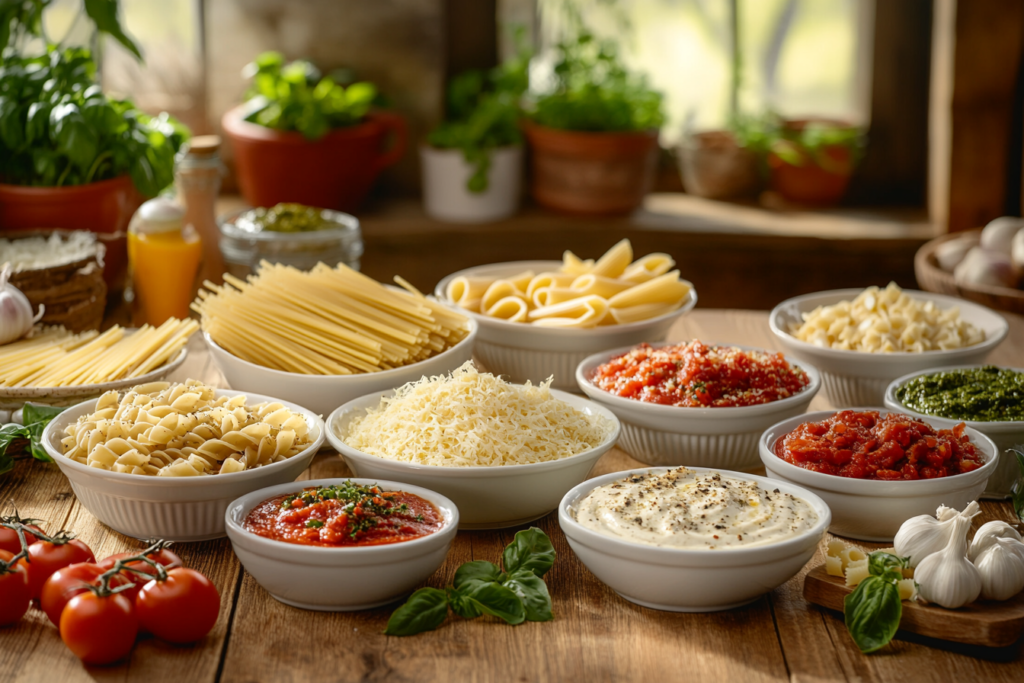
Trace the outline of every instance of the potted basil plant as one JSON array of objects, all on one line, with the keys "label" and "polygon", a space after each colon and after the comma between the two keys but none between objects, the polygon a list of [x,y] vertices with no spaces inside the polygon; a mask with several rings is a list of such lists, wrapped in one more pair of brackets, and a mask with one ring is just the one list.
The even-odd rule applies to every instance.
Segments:
[{"label": "potted basil plant", "polygon": [[279,52],[267,52],[258,56],[242,73],[253,80],[244,103],[224,114],[221,123],[232,145],[238,181],[244,198],[253,206],[270,206],[284,202],[351,212],[358,208],[380,172],[400,159],[405,150],[407,131],[404,120],[396,114],[373,109],[378,94],[375,86],[367,82],[348,83],[347,75],[340,73],[324,75],[310,61],[298,60],[287,63]]},{"label": "potted basil plant", "polygon": [[828,206],[838,204],[844,196],[854,169],[864,150],[864,134],[861,128],[844,122],[814,118],[783,121],[774,140],[770,143],[767,159],[770,176],[770,187],[788,201],[811,206]]},{"label": "potted basil plant", "polygon": [[[122,288],[127,260],[125,230],[131,217],[144,198],[154,196],[173,182],[174,155],[189,135],[187,130],[169,115],[150,116],[136,108],[129,100],[105,95],[96,79],[96,64],[90,51],[83,48],[64,48],[49,41],[42,31],[43,14],[53,0],[27,0],[0,3],[0,226],[7,230],[51,228],[86,229],[99,233],[107,247],[104,274],[109,289]],[[117,1],[93,2],[85,1],[83,11],[94,23],[97,32],[113,37],[139,58],[141,53],[119,26]],[[29,48],[42,43],[44,50],[31,53]]]},{"label": "potted basil plant", "polygon": [[559,211],[580,214],[611,214],[628,212],[638,207],[653,183],[657,163],[659,127],[664,123],[662,95],[649,87],[641,75],[629,72],[623,64],[613,41],[597,39],[583,28],[575,37],[561,41],[555,47],[554,87],[537,97],[523,129],[532,152],[532,195],[539,204]]},{"label": "potted basil plant", "polygon": [[523,162],[522,135],[519,127],[520,100],[528,85],[529,50],[520,50],[517,56],[488,72],[468,71],[453,79],[447,92],[447,120],[432,131],[420,151],[422,168],[424,201],[427,214],[439,220],[455,222],[485,222],[499,220],[514,214],[519,205]]}]

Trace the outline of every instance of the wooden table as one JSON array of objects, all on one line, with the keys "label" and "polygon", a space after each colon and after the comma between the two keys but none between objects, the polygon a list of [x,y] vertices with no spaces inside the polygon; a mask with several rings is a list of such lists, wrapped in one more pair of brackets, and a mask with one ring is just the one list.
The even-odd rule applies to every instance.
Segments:
[{"label": "wooden table", "polygon": [[[0,630],[0,680],[5,681],[256,681],[587,681],[709,681],[962,680],[1023,681],[1024,667],[1018,648],[998,652],[948,651],[900,638],[875,655],[862,656],[847,635],[840,615],[807,604],[801,596],[803,573],[749,606],[720,613],[678,614],[645,609],[622,599],[596,579],[572,554],[553,514],[536,523],[552,537],[559,558],[547,578],[554,604],[555,621],[511,627],[485,617],[469,622],[452,616],[439,630],[406,639],[381,635],[391,608],[352,613],[321,613],[299,610],[276,602],[242,570],[226,539],[175,547],[186,563],[210,576],[222,594],[222,611],[215,630],[195,647],[175,647],[154,639],[142,640],[126,662],[108,668],[85,667],[66,649],[44,615],[34,609],[18,626]],[[141,545],[105,527],[78,503],[67,481],[53,465],[21,462],[14,472],[0,478],[0,501],[14,501],[23,514],[75,531],[101,557]],[[681,320],[669,336],[774,347],[764,312],[695,310]],[[497,560],[516,530],[460,532],[445,565],[428,581],[433,587],[450,583],[456,566],[473,559]],[[196,377],[223,387],[223,381],[200,342],[193,339],[188,360],[173,379]],[[1023,366],[1024,319],[1012,316],[1010,337],[990,358],[997,364]],[[348,477],[348,469],[334,453],[321,452],[303,478]],[[598,463],[595,475],[642,465],[615,448]],[[995,518],[1014,520],[1010,504],[986,502],[982,522]],[[817,396],[811,410],[830,408],[823,395]],[[807,568],[822,562],[821,550]]]}]

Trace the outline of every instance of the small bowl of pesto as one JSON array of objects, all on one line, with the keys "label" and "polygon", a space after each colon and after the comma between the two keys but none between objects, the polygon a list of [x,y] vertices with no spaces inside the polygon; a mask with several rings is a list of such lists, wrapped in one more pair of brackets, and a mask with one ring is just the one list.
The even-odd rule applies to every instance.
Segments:
[{"label": "small bowl of pesto", "polygon": [[990,478],[983,498],[1007,499],[1018,474],[1017,463],[1009,448],[1024,443],[1024,369],[999,367],[991,365],[966,365],[937,368],[908,374],[893,381],[886,389],[885,407],[920,418],[924,417],[946,428],[962,422],[986,435],[995,443],[999,456],[997,468]]},{"label": "small bowl of pesto", "polygon": [[307,271],[321,261],[328,264],[343,263],[358,271],[363,248],[359,219],[346,213],[291,203],[281,203],[271,207],[259,207],[236,212],[223,217],[218,222],[221,233],[220,246],[229,274],[242,277],[256,270],[261,260],[288,265]]}]

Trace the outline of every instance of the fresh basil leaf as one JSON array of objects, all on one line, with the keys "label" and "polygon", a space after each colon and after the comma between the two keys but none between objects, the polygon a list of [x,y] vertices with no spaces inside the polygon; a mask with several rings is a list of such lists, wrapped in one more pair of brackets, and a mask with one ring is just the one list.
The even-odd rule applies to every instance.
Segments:
[{"label": "fresh basil leaf", "polygon": [[426,587],[415,591],[404,604],[393,612],[384,631],[385,635],[404,636],[413,635],[435,629],[442,624],[447,617],[448,611],[448,597],[444,590]]},{"label": "fresh basil leaf", "polygon": [[51,108],[48,103],[41,101],[31,103],[27,111],[26,125],[26,141],[30,144],[37,140],[42,142],[47,139],[49,132],[49,120]]},{"label": "fresh basil leaf", "polygon": [[480,580],[471,580],[464,584],[465,592],[457,588],[448,588],[448,595],[449,604],[454,612],[459,616],[465,619],[474,619],[484,614],[467,593],[472,589],[478,587]]},{"label": "fresh basil leaf", "polygon": [[500,581],[501,570],[494,564],[486,561],[481,560],[479,561],[473,561],[462,564],[457,570],[453,580],[453,584],[456,589],[462,588],[465,583],[471,580],[480,580],[486,582],[495,582]]},{"label": "fresh basil leaf", "polygon": [[844,613],[847,629],[860,650],[864,653],[874,652],[889,643],[898,630],[902,611],[902,606],[897,585],[893,582],[885,581],[875,576],[869,576],[861,582],[855,590],[844,599]]},{"label": "fresh basil leaf", "polygon": [[64,411],[67,408],[37,404],[27,403],[23,406],[22,413],[22,421],[26,426],[41,423],[45,426],[55,417]]},{"label": "fresh basil leaf", "polygon": [[469,581],[467,598],[482,612],[499,618],[512,625],[522,623],[526,617],[525,608],[519,596],[510,589],[495,582]]},{"label": "fresh basil leaf", "polygon": [[541,578],[551,567],[555,560],[555,551],[547,535],[540,528],[532,527],[528,529],[517,532],[512,543],[505,548],[502,559],[504,571],[510,575],[522,569],[528,569]]},{"label": "fresh basil leaf", "polygon": [[521,569],[508,576],[502,585],[508,588],[518,595],[522,602],[525,609],[525,613],[527,621],[548,621],[553,619],[551,598],[544,580],[528,569]]},{"label": "fresh basil leaf", "polygon": [[869,575],[880,576],[891,571],[895,571],[902,576],[900,570],[907,566],[907,561],[904,559],[892,554],[883,552],[873,552],[869,555],[868,562]]},{"label": "fresh basil leaf", "polygon": [[140,50],[133,40],[124,33],[118,18],[119,4],[117,0],[85,0],[84,4],[86,13],[93,21],[99,31],[109,34],[141,61],[142,57]]}]

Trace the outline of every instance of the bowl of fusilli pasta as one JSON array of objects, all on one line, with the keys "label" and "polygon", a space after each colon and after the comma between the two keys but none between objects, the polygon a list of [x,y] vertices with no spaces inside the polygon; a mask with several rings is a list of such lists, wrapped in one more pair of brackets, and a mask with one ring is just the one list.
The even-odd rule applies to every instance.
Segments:
[{"label": "bowl of fusilli pasta", "polygon": [[41,437],[46,450],[69,480],[78,499],[95,517],[117,531],[136,538],[197,541],[225,536],[224,512],[231,501],[251,491],[295,480],[307,467],[326,437],[322,419],[307,409],[266,396],[214,388],[192,379],[183,383],[153,382],[120,392],[112,391],[66,410],[51,421]]}]

